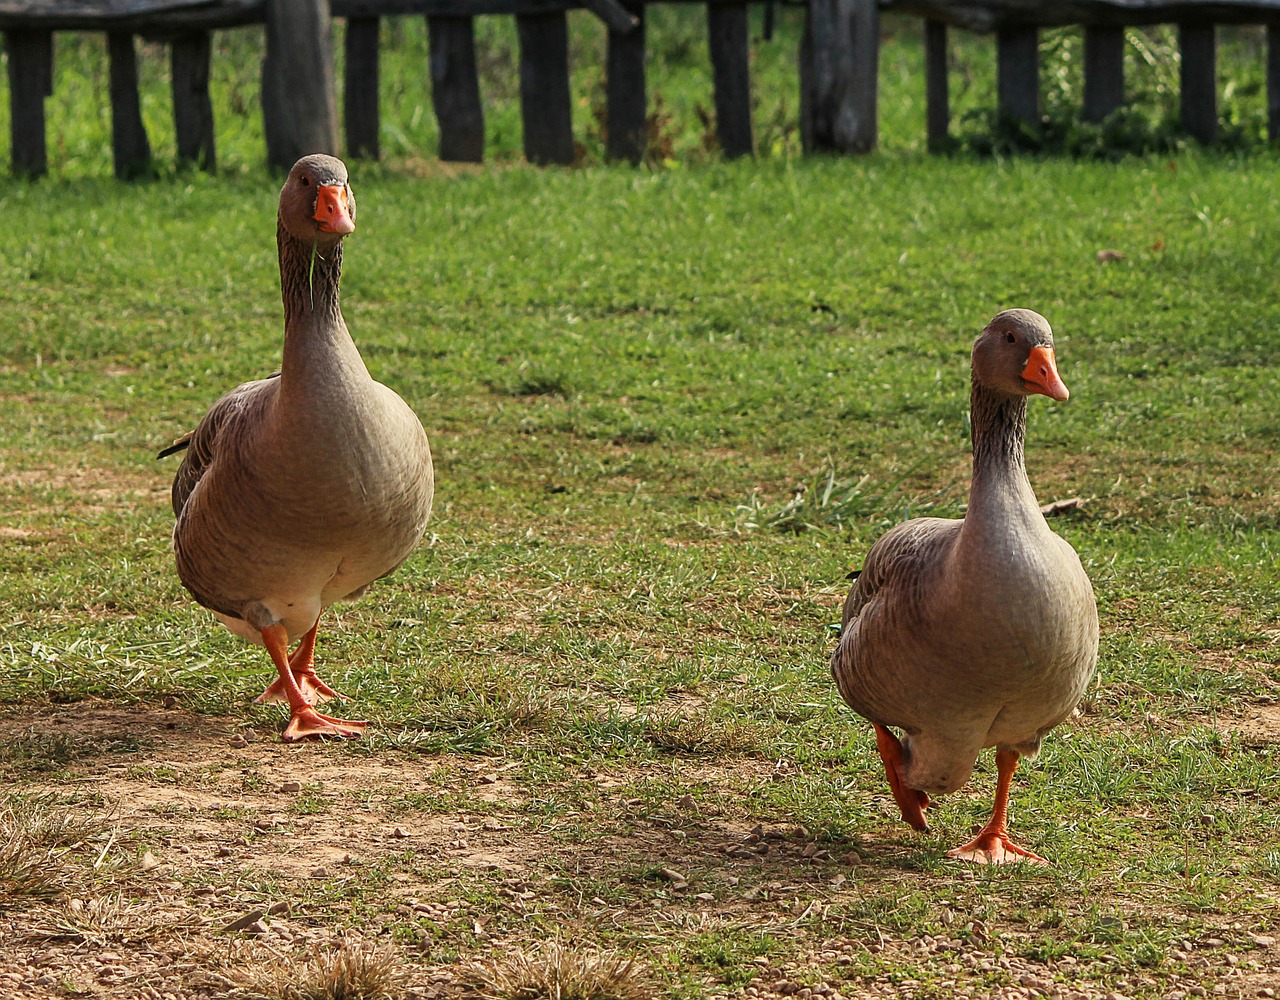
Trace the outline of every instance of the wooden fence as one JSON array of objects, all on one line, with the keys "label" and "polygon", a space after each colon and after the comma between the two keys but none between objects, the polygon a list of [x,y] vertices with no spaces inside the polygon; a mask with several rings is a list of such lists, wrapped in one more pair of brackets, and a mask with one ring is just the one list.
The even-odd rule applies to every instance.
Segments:
[{"label": "wooden fence", "polygon": [[[567,10],[588,9],[607,26],[606,83],[607,156],[638,163],[647,144],[645,4],[680,0],[0,0],[0,31],[4,32],[11,102],[12,170],[31,178],[47,172],[44,101],[51,91],[54,31],[100,31],[107,35],[115,174],[125,179],[148,172],[152,155],[140,112],[135,36],[169,43],[178,158],[212,170],[216,163],[213,110],[209,95],[211,31],[265,24],[262,99],[268,161],[285,169],[305,152],[339,149],[331,18],[346,19],[344,119],[347,155],[377,158],[379,151],[379,22],[384,16],[425,15],[429,37],[429,74],[442,160],[480,161],[485,135],[475,47],[475,17],[504,14],[516,16],[519,44],[519,79],[525,156],[535,164],[567,164],[574,156],[569,79]],[[806,150],[862,153],[876,147],[878,126],[876,100],[881,9],[925,18],[927,131],[931,148],[943,146],[948,131],[947,26],[996,33],[999,108],[1029,123],[1039,118],[1038,29],[1067,23],[1085,25],[1085,119],[1098,122],[1123,103],[1123,29],[1129,24],[1178,23],[1182,54],[1182,121],[1188,134],[1209,143],[1217,132],[1215,24],[1266,23],[1268,35],[1267,93],[1270,137],[1280,139],[1280,0],[919,0],[789,0],[805,5],[805,28],[799,54],[800,128]],[[747,0],[693,0],[705,3],[718,141],[726,157],[749,155],[753,150]]]}]

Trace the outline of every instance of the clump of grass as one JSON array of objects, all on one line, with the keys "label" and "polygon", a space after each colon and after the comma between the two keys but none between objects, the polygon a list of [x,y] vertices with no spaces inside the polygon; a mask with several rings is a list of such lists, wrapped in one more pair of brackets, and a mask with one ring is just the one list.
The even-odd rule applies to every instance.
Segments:
[{"label": "clump of grass", "polygon": [[233,995],[244,1000],[399,1000],[404,994],[404,968],[394,951],[368,942],[345,942],[338,950],[315,953],[299,962],[282,962],[278,958],[232,971],[225,977],[233,986]]},{"label": "clump of grass", "polygon": [[462,975],[462,982],[472,994],[484,1000],[650,1000],[659,994],[647,970],[632,957],[605,950],[553,940],[532,949],[521,948],[484,964],[475,965]]},{"label": "clump of grass", "polygon": [[652,747],[669,752],[696,755],[744,754],[763,751],[762,735],[756,726],[744,722],[704,717],[690,717],[677,713],[647,717],[644,721],[643,737]]},{"label": "clump of grass", "polygon": [[777,507],[771,507],[761,503],[759,492],[752,492],[744,503],[735,507],[735,523],[738,531],[762,529],[797,534],[812,530],[839,528],[848,523],[881,520],[890,512],[907,516],[919,516],[940,504],[940,494],[905,502],[897,490],[911,472],[911,468],[881,488],[870,488],[871,476],[864,475],[854,480],[838,479],[833,468],[796,487],[790,500]]},{"label": "clump of grass", "polygon": [[58,876],[59,870],[53,851],[24,838],[10,838],[6,843],[0,844],[0,897],[9,898],[22,897],[45,899],[56,897],[61,891],[61,881]]},{"label": "clump of grass", "polygon": [[44,899],[56,898],[64,892],[73,877],[65,856],[106,827],[107,816],[85,816],[58,804],[50,796],[12,796],[0,803],[0,897]]},{"label": "clump of grass", "polygon": [[33,727],[28,732],[17,735],[0,746],[0,764],[21,772],[47,772],[54,771],[80,758],[107,753],[130,753],[138,751],[143,743],[134,736],[123,734],[92,736],[62,732],[42,732]]},{"label": "clump of grass", "polygon": [[538,368],[521,368],[513,382],[491,381],[489,386],[496,392],[516,397],[550,396],[568,399],[573,393],[573,387],[564,373]]},{"label": "clump of grass", "polygon": [[57,927],[49,934],[64,938],[71,938],[100,947],[109,943],[144,940],[158,929],[174,930],[171,915],[161,913],[148,904],[127,901],[119,892],[106,895],[67,899],[55,918]]}]

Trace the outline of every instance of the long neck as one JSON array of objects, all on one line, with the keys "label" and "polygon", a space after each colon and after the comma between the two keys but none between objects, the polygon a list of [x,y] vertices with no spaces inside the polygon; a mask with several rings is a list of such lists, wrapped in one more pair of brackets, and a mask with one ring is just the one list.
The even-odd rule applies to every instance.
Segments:
[{"label": "long neck", "polygon": [[324,325],[340,314],[339,297],[342,251],[340,240],[325,248],[293,237],[280,222],[277,235],[282,297],[287,330],[299,325]]},{"label": "long neck", "polygon": [[1039,517],[1038,507],[1026,473],[1024,455],[1027,404],[1024,396],[997,393],[975,382],[971,392],[971,425],[973,456],[973,473],[969,509],[983,524],[1005,523],[1014,516],[1032,511]]},{"label": "long neck", "polygon": [[336,379],[345,371],[367,379],[367,372],[342,318],[339,301],[342,249],[340,240],[320,245],[293,237],[281,223],[277,229],[282,298],[285,316],[285,339],[282,364],[282,389],[288,390],[289,384],[306,385],[318,378]]}]

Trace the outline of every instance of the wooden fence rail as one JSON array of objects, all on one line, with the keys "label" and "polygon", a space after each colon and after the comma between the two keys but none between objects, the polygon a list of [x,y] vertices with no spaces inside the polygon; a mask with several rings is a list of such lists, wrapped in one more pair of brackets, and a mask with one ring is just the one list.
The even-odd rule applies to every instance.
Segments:
[{"label": "wooden fence rail", "polygon": [[1180,59],[1180,115],[1183,132],[1204,143],[1212,142],[1218,131],[1215,27],[1219,24],[1265,24],[1268,42],[1267,71],[1268,137],[1280,141],[1280,0],[1240,0],[1196,2],[1189,0],[1034,0],[889,0],[884,7],[927,19],[926,40],[928,140],[932,148],[945,144],[948,121],[945,63],[948,25],[997,35],[997,100],[1000,111],[1020,121],[1035,122],[1040,116],[1038,33],[1044,27],[1083,25],[1085,86],[1082,115],[1086,121],[1098,123],[1124,104],[1124,28],[1152,24],[1178,24]]},{"label": "wooden fence rail", "polygon": [[[379,156],[379,28],[381,17],[417,15],[427,19],[431,97],[439,128],[439,155],[443,160],[481,161],[485,134],[475,46],[475,17],[505,14],[517,17],[524,153],[533,164],[567,164],[574,158],[566,12],[586,8],[607,27],[606,80],[606,153],[612,159],[639,162],[647,149],[646,3],[681,0],[0,0],[0,24],[7,54],[14,173],[32,178],[47,172],[44,101],[52,93],[54,31],[97,31],[107,34],[115,173],[122,178],[139,177],[151,168],[151,151],[139,109],[136,36],[169,44],[177,157],[212,171],[216,164],[214,117],[209,92],[212,31],[265,24],[262,102],[269,163],[285,169],[304,152],[339,149],[331,23],[334,17],[346,19],[343,120],[348,156]],[[997,98],[1001,112],[1031,123],[1040,116],[1038,32],[1043,27],[1079,23],[1085,30],[1084,118],[1098,122],[1124,103],[1124,26],[1157,23],[1179,24],[1182,127],[1206,143],[1217,134],[1215,24],[1266,23],[1268,36],[1267,87],[1269,135],[1280,140],[1280,0],[783,0],[805,6],[805,26],[799,54],[800,129],[806,151],[866,152],[878,143],[877,78],[881,10],[901,12],[925,19],[926,134],[931,149],[945,146],[949,124],[947,61],[948,27],[996,34]],[[724,156],[753,153],[748,0],[692,0],[706,5],[717,136]]]}]

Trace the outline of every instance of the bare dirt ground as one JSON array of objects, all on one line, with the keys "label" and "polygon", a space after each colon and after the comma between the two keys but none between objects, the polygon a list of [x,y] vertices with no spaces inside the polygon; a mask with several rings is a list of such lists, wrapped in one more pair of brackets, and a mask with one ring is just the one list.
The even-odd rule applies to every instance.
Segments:
[{"label": "bare dirt ground", "polygon": [[[245,971],[268,969],[346,941],[368,941],[396,955],[407,1000],[461,995],[466,964],[501,954],[558,924],[626,927],[633,935],[652,925],[654,943],[666,941],[673,925],[692,935],[728,929],[771,935],[786,946],[753,962],[759,973],[748,981],[702,982],[708,993],[747,997],[917,997],[994,998],[1280,997],[1280,943],[1239,923],[1182,943],[1171,956],[1180,972],[1112,980],[1067,954],[1032,962],[986,941],[987,929],[960,912],[946,934],[910,940],[856,926],[824,939],[809,932],[807,920],[856,888],[858,856],[832,859],[800,829],[754,830],[728,816],[709,817],[693,840],[659,822],[639,826],[624,840],[593,841],[586,851],[539,831],[514,813],[528,795],[505,778],[502,759],[353,754],[317,744],[283,746],[273,733],[252,734],[232,722],[169,709],[112,707],[86,702],[8,718],[10,734],[66,735],[87,746],[130,738],[132,750],[85,754],[47,783],[24,775],[20,790],[57,794],[107,815],[99,861],[127,855],[114,877],[89,863],[60,899],[0,902],[0,998],[177,999],[244,996]],[[1237,724],[1251,739],[1280,739],[1280,705],[1255,706]],[[714,885],[680,884],[681,872],[710,858],[726,872],[736,863],[752,877],[726,876]],[[605,899],[606,886],[657,871],[663,892]],[[564,879],[547,881],[545,861],[554,855]],[[583,775],[608,792],[617,775]],[[735,764],[769,773],[767,761]],[[865,973],[868,952],[880,971]],[[441,786],[466,793],[451,800]]]}]

